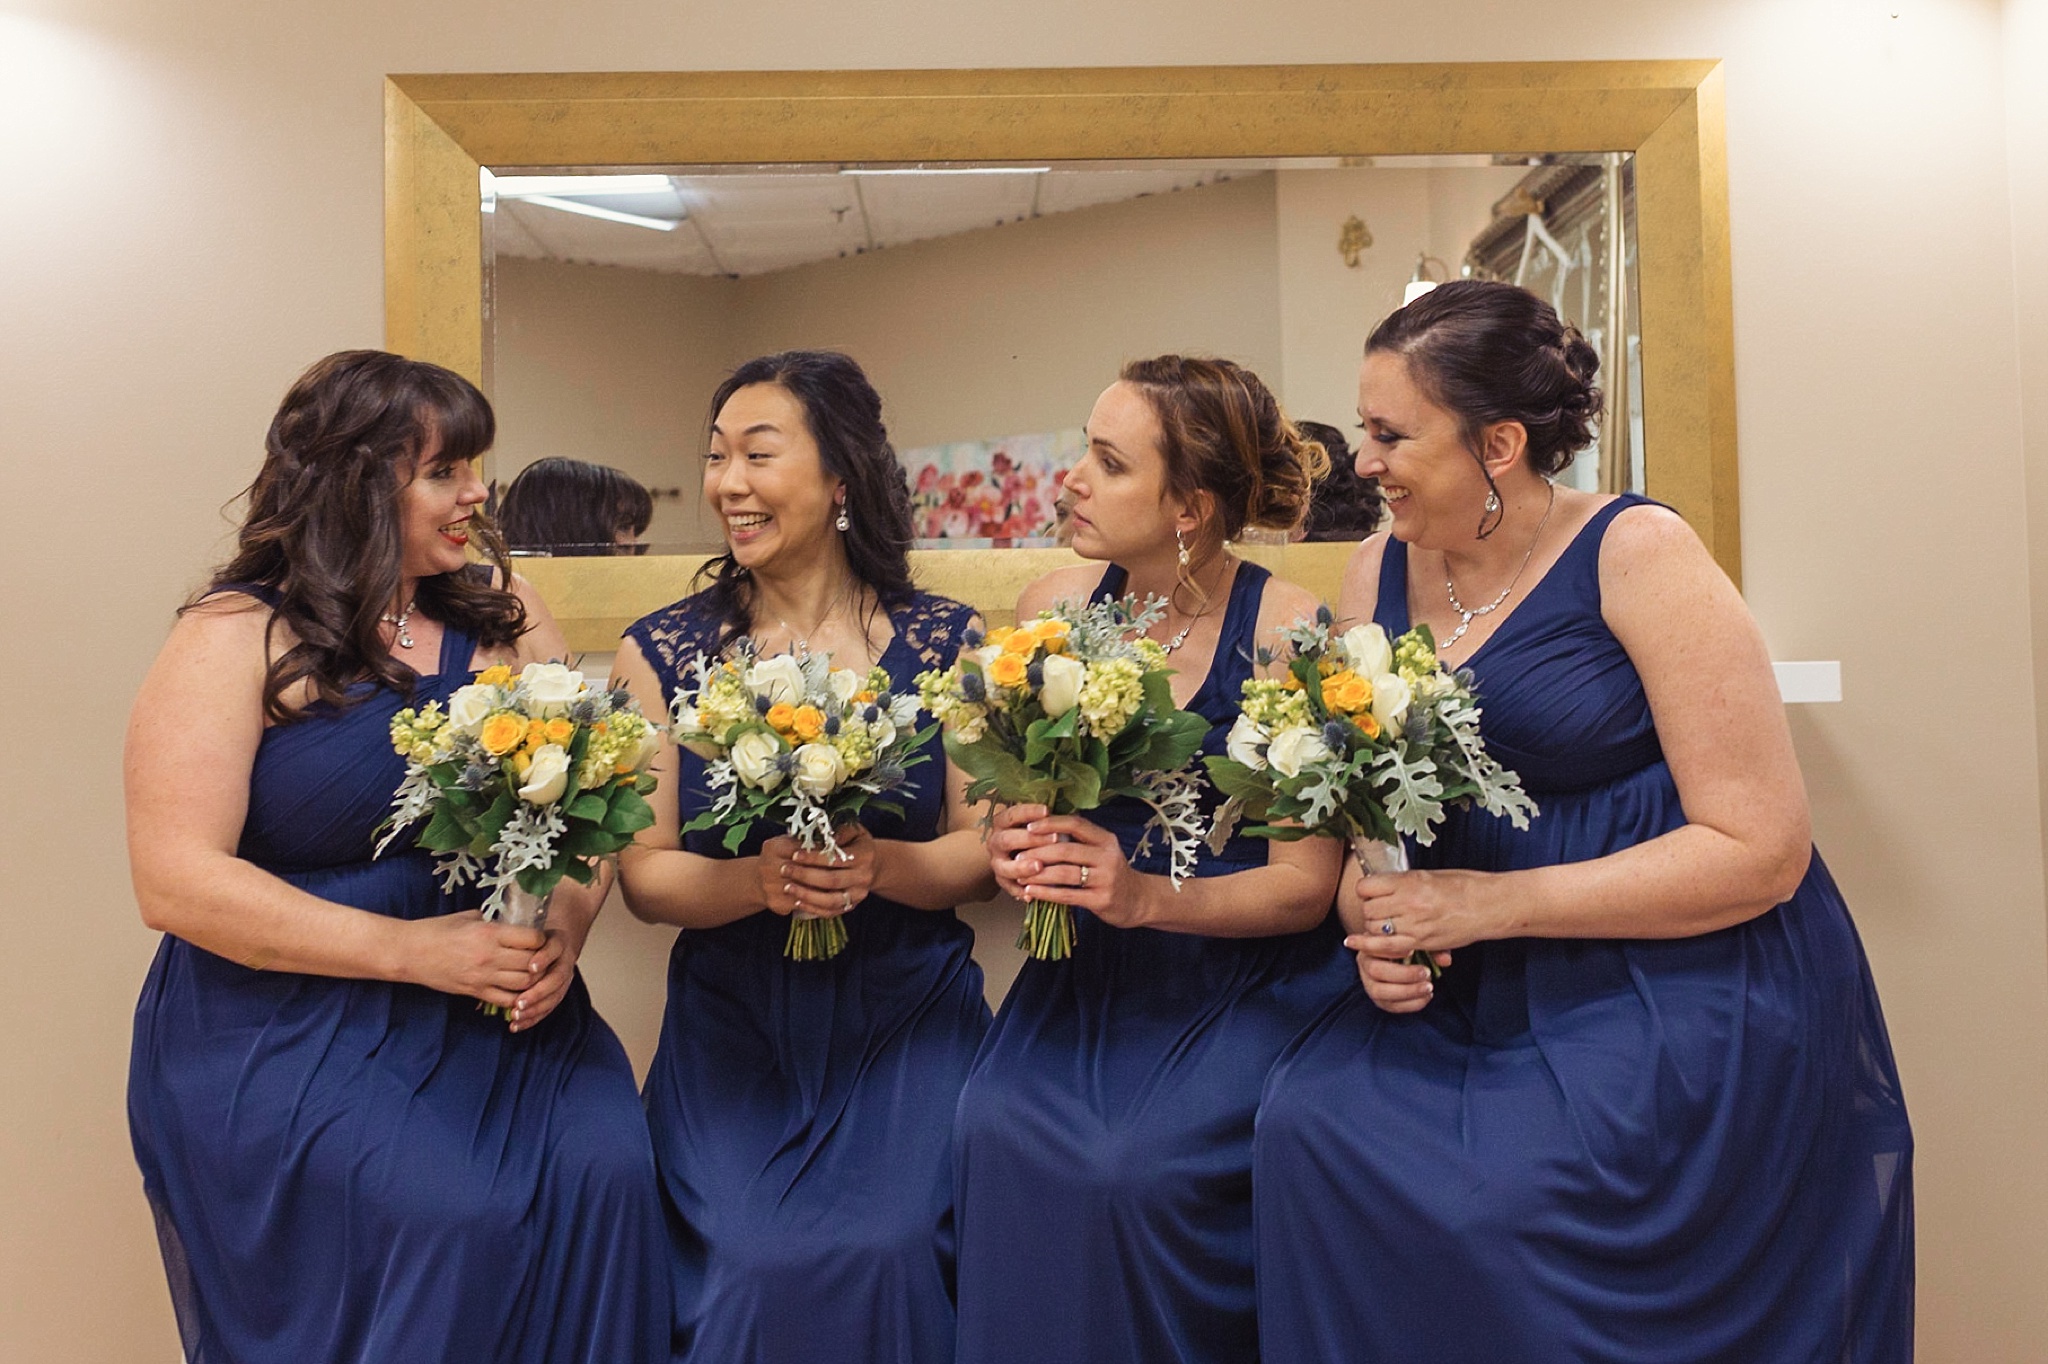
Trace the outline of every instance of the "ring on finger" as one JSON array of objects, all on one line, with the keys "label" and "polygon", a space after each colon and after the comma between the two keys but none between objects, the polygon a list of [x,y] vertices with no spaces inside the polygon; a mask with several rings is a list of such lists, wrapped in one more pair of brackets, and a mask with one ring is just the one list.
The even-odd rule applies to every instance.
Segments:
[{"label": "ring on finger", "polygon": [[1080,868],[1079,883],[1080,887],[1085,888],[1089,884],[1090,866],[1083,864]]},{"label": "ring on finger", "polygon": [[1383,920],[1379,932],[1384,936],[1389,936],[1393,935],[1395,931],[1395,927],[1394,923],[1391,919]]},{"label": "ring on finger", "polygon": [[849,911],[853,907],[849,891],[842,890],[842,909]]}]

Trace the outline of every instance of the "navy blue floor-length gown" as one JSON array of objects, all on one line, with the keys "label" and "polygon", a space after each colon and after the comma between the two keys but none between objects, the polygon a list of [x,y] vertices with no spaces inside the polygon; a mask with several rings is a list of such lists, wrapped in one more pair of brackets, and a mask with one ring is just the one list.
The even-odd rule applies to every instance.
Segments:
[{"label": "navy blue floor-length gown", "polygon": [[[166,934],[136,1008],[129,1088],[130,1129],[158,1230],[187,1358],[195,1364],[384,1364],[417,1361],[486,1364],[635,1364],[664,1357],[669,1321],[667,1263],[652,1157],[627,1058],[578,978],[551,1017],[516,1035],[468,999],[409,984],[252,970]],[[387,736],[400,696],[380,687],[346,710],[315,703],[301,721],[265,730],[255,759],[240,855],[313,895],[376,913],[414,920],[476,905],[440,892],[429,854],[398,844],[373,861],[372,848],[404,769]],[[413,702],[444,701],[467,680],[474,640],[447,629],[437,674],[421,678]]]},{"label": "navy blue floor-length gown", "polygon": [[[1760,917],[1722,931],[1676,940],[1508,939],[1462,948],[1422,1012],[1384,1015],[1358,990],[1327,1014],[1275,1066],[1260,1115],[1255,1163],[1262,1340],[1269,1360],[1750,1364],[1767,1360],[1867,1364],[1911,1358],[1913,1281],[1910,1134],[1884,1024],[1861,948],[1840,894],[1817,854],[1794,897]],[[1589,860],[1653,839],[1685,822],[1637,671],[1602,619],[1598,561],[1605,526],[1637,497],[1605,506],[1473,658],[1488,744],[1522,778],[1542,809],[1526,832],[1479,812],[1456,812],[1415,865],[1505,871]],[[1392,634],[1409,627],[1406,547],[1387,544],[1375,618]]]},{"label": "navy blue floor-length gown", "polygon": [[[1220,1364],[1257,1358],[1252,1269],[1251,1138],[1260,1085],[1277,1053],[1356,978],[1333,915],[1309,932],[1261,938],[1231,938],[1114,927],[1077,908],[1075,950],[1066,961],[1026,961],[961,1096],[956,1185],[960,1207],[960,1364]],[[1211,669],[1189,707],[1212,722],[1204,752],[1221,753],[1251,664],[1265,570],[1247,562],[1238,566]],[[1203,851],[1196,875],[1213,876],[1267,864],[1267,843],[1239,835],[1218,855]],[[1112,802],[1092,816],[1131,853],[1147,810],[1130,802]],[[1123,593],[1124,572],[1112,566],[1095,592],[1098,599]],[[1159,873],[1167,866],[1156,840],[1136,868]]]},{"label": "navy blue floor-length gown", "polygon": [[[791,961],[783,953],[791,920],[765,910],[717,928],[680,931],[671,955],[667,1009],[644,1093],[673,1245],[676,1324],[673,1358],[694,1363],[940,1364],[953,1358],[953,1227],[950,1167],[954,1102],[989,1018],[970,928],[950,910],[920,910],[872,894],[844,917],[849,945],[829,961]],[[920,594],[890,615],[895,634],[879,661],[898,689],[913,690],[917,672],[950,664],[973,611],[947,599]],[[670,699],[698,652],[716,654],[719,625],[697,596],[638,621],[630,630]],[[910,769],[902,817],[872,809],[862,821],[878,838],[920,840],[937,834],[944,802],[945,760],[934,734],[930,760]],[[679,790],[684,823],[709,805],[702,761],[684,751]],[[721,829],[686,835],[689,851],[724,857]],[[758,829],[742,852],[752,854],[772,830]]]}]

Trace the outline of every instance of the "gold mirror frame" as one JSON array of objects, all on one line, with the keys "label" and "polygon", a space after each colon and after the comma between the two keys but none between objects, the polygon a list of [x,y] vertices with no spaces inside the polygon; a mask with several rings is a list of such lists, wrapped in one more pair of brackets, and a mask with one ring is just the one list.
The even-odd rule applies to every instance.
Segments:
[{"label": "gold mirror frame", "polygon": [[[392,75],[385,82],[386,346],[484,381],[486,270],[478,174],[480,166],[612,168],[689,164],[1170,159],[1617,151],[1635,154],[1647,491],[1680,511],[1740,586],[1732,311],[1722,81],[1717,61],[1604,62],[739,73],[725,72]],[[529,570],[579,649],[610,649],[624,623],[677,597],[697,559],[528,560]],[[916,555],[921,582],[1001,618],[1023,582],[1066,553],[939,551]],[[1256,555],[1333,600],[1347,546],[1300,545]]]}]

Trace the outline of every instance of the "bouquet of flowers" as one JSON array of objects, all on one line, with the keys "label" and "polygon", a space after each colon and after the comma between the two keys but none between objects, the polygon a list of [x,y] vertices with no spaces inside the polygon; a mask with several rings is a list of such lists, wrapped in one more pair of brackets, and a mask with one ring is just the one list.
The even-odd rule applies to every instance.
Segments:
[{"label": "bouquet of flowers", "polygon": [[645,797],[656,781],[646,770],[659,748],[659,736],[628,693],[591,687],[580,672],[552,662],[527,664],[516,677],[506,665],[488,667],[450,697],[445,713],[438,702],[398,711],[390,723],[391,744],[408,761],[377,855],[405,830],[425,820],[416,844],[437,854],[444,888],[479,882],[488,888],[483,917],[523,926],[544,927],[548,897],[565,875],[587,885],[595,875],[597,860],[616,853],[654,819]]},{"label": "bouquet of flowers", "polygon": [[[972,779],[968,799],[1043,804],[1056,815],[1090,811],[1115,795],[1144,801],[1154,811],[1134,854],[1142,854],[1156,834],[1166,840],[1175,887],[1191,872],[1201,833],[1198,806],[1199,780],[1189,763],[1209,730],[1208,721],[1173,704],[1165,649],[1141,634],[1164,610],[1157,598],[1139,607],[1130,599],[1078,607],[1066,602],[1028,622],[968,638],[954,667],[924,673],[917,681],[926,707],[944,725],[946,752]],[[1017,945],[1037,959],[1059,960],[1071,954],[1074,929],[1070,906],[1033,900]]]},{"label": "bouquet of flowers", "polygon": [[[1537,809],[1514,774],[1488,754],[1479,731],[1480,712],[1469,673],[1451,674],[1438,663],[1429,626],[1419,626],[1391,641],[1377,623],[1359,625],[1337,636],[1328,607],[1319,607],[1314,619],[1284,629],[1286,672],[1282,678],[1254,678],[1244,683],[1241,713],[1228,737],[1226,756],[1204,759],[1215,785],[1227,797],[1210,837],[1219,846],[1244,817],[1259,821],[1244,832],[1285,841],[1321,835],[1347,839],[1368,873],[1407,869],[1403,835],[1430,845],[1448,804],[1469,802],[1524,829]],[[1437,970],[1424,952],[1414,959]],[[1270,665],[1274,657],[1262,649],[1261,664]]]},{"label": "bouquet of flowers", "polygon": [[[929,759],[921,750],[933,727],[916,730],[918,698],[892,694],[888,674],[878,667],[863,675],[830,666],[827,656],[804,653],[757,659],[750,641],[742,640],[730,656],[716,661],[700,653],[691,668],[692,684],[678,691],[672,706],[673,738],[708,763],[707,780],[715,798],[708,809],[682,827],[684,832],[723,826],[725,849],[736,853],[758,820],[777,821],[804,849],[843,855],[834,831],[856,820],[866,807],[901,810],[887,795],[905,785],[907,769]],[[799,910],[792,920],[784,955],[796,960],[827,960],[847,945],[846,927],[838,918],[822,919]]]}]

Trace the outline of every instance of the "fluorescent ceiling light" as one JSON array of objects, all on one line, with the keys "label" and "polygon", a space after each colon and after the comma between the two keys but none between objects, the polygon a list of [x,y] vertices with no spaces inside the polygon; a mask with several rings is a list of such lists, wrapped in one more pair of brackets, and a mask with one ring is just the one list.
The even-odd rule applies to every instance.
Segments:
[{"label": "fluorescent ceiling light", "polygon": [[492,188],[497,197],[524,198],[539,196],[576,198],[672,192],[673,187],[670,177],[658,174],[631,175],[545,176],[493,176]]},{"label": "fluorescent ceiling light", "polygon": [[608,221],[665,232],[676,230],[680,220],[661,219],[621,212],[597,206],[551,196],[530,194],[519,197],[521,202]]},{"label": "fluorescent ceiling light", "polygon": [[880,168],[848,167],[841,169],[840,174],[858,176],[929,176],[952,175],[1032,175],[1049,173],[1050,167],[992,167],[926,167]]}]

